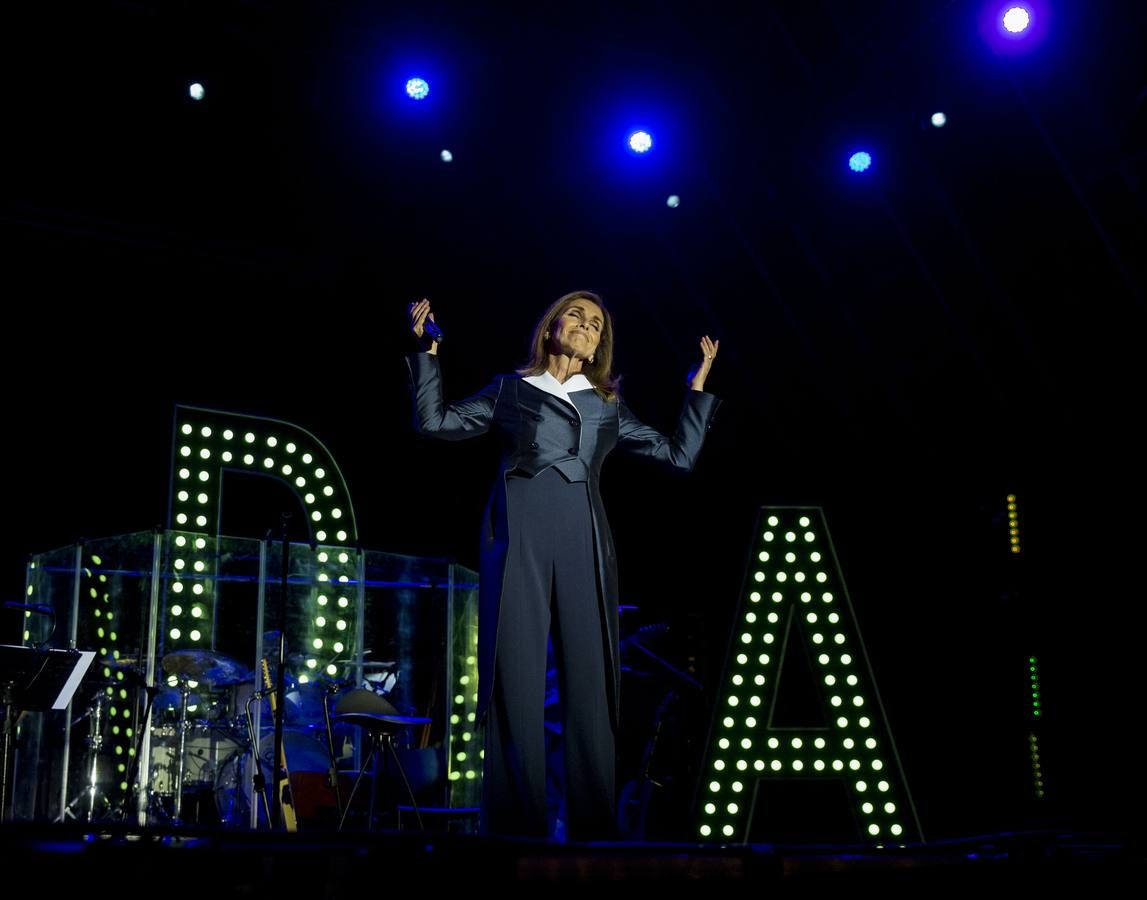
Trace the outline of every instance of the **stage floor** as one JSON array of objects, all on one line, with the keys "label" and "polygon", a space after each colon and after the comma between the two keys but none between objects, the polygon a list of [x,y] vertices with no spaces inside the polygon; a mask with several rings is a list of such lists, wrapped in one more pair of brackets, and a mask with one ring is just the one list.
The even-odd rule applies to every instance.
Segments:
[{"label": "stage floor", "polygon": [[124,894],[205,898],[245,896],[268,889],[287,891],[294,897],[332,896],[335,891],[369,888],[374,893],[440,884],[479,885],[511,881],[702,879],[738,881],[781,887],[862,886],[935,890],[964,889],[1011,883],[1050,888],[1085,885],[1091,891],[1143,882],[1145,855],[1142,840],[1112,835],[1035,832],[983,835],[953,841],[883,848],[857,845],[717,845],[638,843],[566,844],[505,840],[470,834],[435,834],[412,832],[294,834],[67,824],[7,823],[0,827],[0,856],[9,885],[51,885],[56,896],[76,888],[100,897]]}]

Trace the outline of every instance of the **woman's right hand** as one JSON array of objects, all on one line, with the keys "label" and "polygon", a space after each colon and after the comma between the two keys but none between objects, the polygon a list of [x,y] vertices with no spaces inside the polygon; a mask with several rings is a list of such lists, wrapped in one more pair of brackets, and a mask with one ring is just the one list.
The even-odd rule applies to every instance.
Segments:
[{"label": "woman's right hand", "polygon": [[[418,340],[427,344],[424,324],[427,319],[434,322],[434,315],[431,311],[429,301],[425,298],[411,304],[408,310],[412,332]],[[437,354],[438,342],[433,340],[428,340],[429,346],[426,351],[432,354]]]}]

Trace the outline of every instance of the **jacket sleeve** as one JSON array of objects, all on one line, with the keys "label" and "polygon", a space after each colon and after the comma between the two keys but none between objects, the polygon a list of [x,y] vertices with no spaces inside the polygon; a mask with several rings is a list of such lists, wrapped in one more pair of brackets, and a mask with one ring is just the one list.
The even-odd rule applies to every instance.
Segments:
[{"label": "jacket sleeve", "polygon": [[436,356],[428,353],[415,353],[406,357],[412,393],[415,430],[420,434],[447,440],[461,440],[483,434],[489,430],[501,384],[500,380],[495,381],[478,393],[450,405],[444,404],[440,364]]},{"label": "jacket sleeve", "polygon": [[688,472],[693,468],[720,402],[716,396],[705,392],[689,390],[687,394],[673,436],[669,437],[646,425],[635,417],[619,398],[619,430],[618,447],[625,452],[649,458],[679,471]]}]

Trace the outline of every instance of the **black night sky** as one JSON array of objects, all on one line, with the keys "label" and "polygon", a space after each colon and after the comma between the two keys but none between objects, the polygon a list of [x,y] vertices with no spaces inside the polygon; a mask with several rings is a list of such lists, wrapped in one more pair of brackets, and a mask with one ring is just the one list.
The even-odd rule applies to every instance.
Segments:
[{"label": "black night sky", "polygon": [[[1029,647],[1042,654],[1048,714],[1046,764],[1060,822],[1093,829],[1131,825],[1136,785],[1126,784],[1142,591],[1136,563],[1142,320],[1147,274],[1147,7],[1137,2],[1039,2],[1047,29],[1030,53],[1002,52],[979,31],[984,2],[767,2],[753,10],[670,2],[566,5],[427,3],[119,2],[21,5],[4,22],[3,248],[8,339],[4,360],[10,495],[2,598],[19,598],[28,554],[164,524],[174,403],[288,419],[315,433],[341,462],[366,548],[477,563],[478,523],[496,460],[493,443],[431,444],[412,434],[402,354],[411,351],[405,305],[427,295],[447,336],[441,352],[448,395],[459,398],[522,362],[535,316],[558,295],[581,287],[602,293],[615,318],[623,396],[643,421],[671,429],[701,333],[722,340],[709,388],[725,401],[696,471],[682,479],[618,458],[607,464],[604,482],[632,624],[668,623],[663,654],[712,688],[718,675],[758,510],[765,504],[824,508],[926,836],[941,837],[1024,825],[1007,795],[1023,777],[1022,682]],[[1002,510],[1007,492],[1019,495],[1023,559],[1010,559]],[[280,511],[253,503],[230,523],[252,537],[274,526]],[[654,133],[655,152],[641,159],[624,152],[626,129],[642,123]],[[406,101],[400,86],[413,73],[432,83],[423,105]],[[862,177],[848,172],[848,154],[866,147],[876,162]],[[187,97],[193,80],[207,86],[203,102]]]}]

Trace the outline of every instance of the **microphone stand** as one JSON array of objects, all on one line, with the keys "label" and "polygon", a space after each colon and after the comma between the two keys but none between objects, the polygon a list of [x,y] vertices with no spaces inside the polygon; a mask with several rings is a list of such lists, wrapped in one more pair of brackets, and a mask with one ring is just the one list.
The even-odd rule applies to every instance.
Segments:
[{"label": "microphone stand", "polygon": [[[256,732],[255,722],[252,712],[253,703],[261,702],[264,696],[265,691],[257,691],[246,701],[245,708],[249,744],[253,761],[253,769],[252,784],[253,792],[260,797],[267,823],[271,824],[271,813],[266,788],[266,780],[263,772],[259,736]],[[256,814],[255,821],[259,820]]]},{"label": "microphone stand", "polygon": [[[275,718],[274,744],[272,760],[272,771],[276,773],[273,784],[278,785],[278,773],[280,762],[283,758],[283,730],[285,706],[285,680],[286,648],[285,644],[288,592],[290,549],[288,530],[288,523],[291,517],[289,512],[283,512],[281,516],[282,538],[281,561],[281,588],[278,629],[278,660],[275,691]],[[272,831],[279,831],[282,819],[282,809],[278,790],[272,790],[271,825]]]}]

